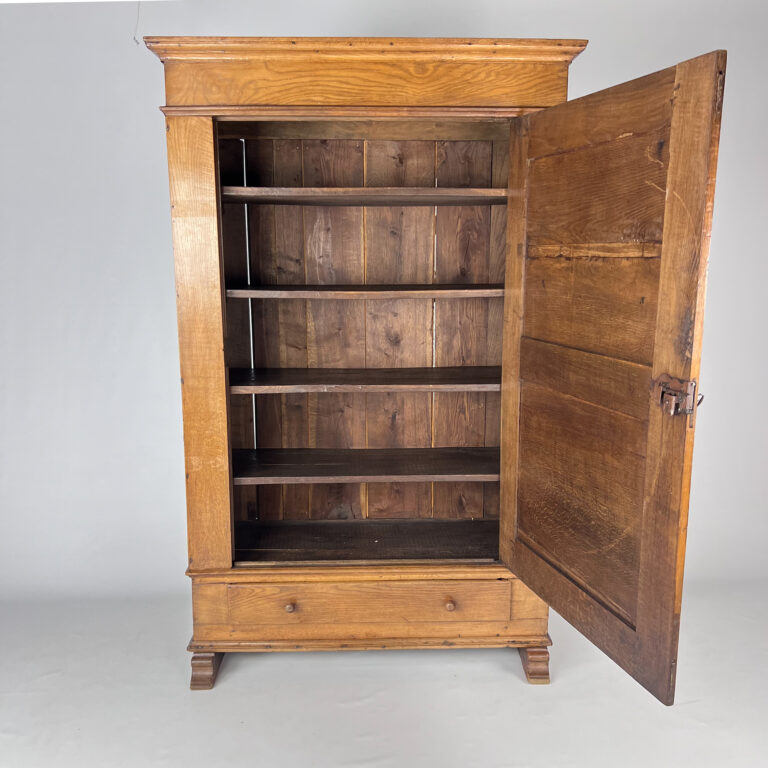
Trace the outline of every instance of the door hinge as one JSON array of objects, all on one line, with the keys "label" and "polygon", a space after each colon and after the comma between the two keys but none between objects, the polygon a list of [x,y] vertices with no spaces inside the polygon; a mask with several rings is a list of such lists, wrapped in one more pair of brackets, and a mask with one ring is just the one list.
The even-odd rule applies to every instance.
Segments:
[{"label": "door hinge", "polygon": [[697,384],[696,380],[684,380],[675,378],[666,374],[662,374],[654,382],[654,398],[657,403],[668,416],[690,415],[690,426],[693,426],[696,407],[702,398],[697,402],[696,394]]}]

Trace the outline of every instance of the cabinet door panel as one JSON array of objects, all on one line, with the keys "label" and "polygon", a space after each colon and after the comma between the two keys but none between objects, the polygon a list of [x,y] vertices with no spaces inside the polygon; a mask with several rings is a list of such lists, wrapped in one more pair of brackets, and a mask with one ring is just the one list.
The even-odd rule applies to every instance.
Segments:
[{"label": "cabinet door panel", "polygon": [[667,412],[661,381],[677,380],[671,386],[698,380],[705,282],[726,53],[714,52],[639,80],[515,120],[512,129],[502,396],[501,558],[534,591],[663,702],[673,702],[695,408],[691,414]]}]

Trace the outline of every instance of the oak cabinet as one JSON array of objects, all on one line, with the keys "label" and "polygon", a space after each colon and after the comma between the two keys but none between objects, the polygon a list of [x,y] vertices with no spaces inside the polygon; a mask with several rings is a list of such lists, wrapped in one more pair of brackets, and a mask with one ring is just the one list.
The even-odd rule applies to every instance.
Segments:
[{"label": "oak cabinet", "polygon": [[146,38],[165,66],[167,134],[178,308],[188,507],[189,565],[194,605],[193,688],[210,688],[226,651],[518,646],[530,682],[548,682],[548,610],[550,605],[664,703],[673,701],[691,459],[697,400],[704,292],[725,59],[718,51],[584,98],[566,102],[568,64],[587,44],[577,40]]}]

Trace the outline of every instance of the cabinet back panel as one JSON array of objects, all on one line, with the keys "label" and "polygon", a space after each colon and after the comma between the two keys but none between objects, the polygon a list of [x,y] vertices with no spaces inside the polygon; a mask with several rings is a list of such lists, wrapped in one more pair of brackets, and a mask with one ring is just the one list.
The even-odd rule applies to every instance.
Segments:
[{"label": "cabinet back panel", "polygon": [[[428,207],[335,207],[284,205],[222,205],[224,265],[227,281],[257,284],[357,284],[504,283],[506,216],[502,206]],[[231,367],[376,368],[501,365],[502,298],[467,299],[321,300],[228,300],[226,350]],[[310,123],[223,123],[219,157],[222,185],[319,186],[506,187],[508,163],[508,124],[428,121],[420,123],[326,123]],[[379,448],[499,445],[500,394],[480,392],[431,393],[394,392],[231,396],[230,424],[233,447],[334,448]],[[238,488],[236,519],[326,519],[432,517],[457,518],[498,517],[498,483],[373,483],[361,484]]]},{"label": "cabinet back panel", "polygon": [[[505,218],[496,216],[490,207],[438,208],[436,215],[435,281],[449,283],[478,283],[504,281]],[[466,365],[501,365],[501,299],[460,299],[435,301],[435,364],[439,366]],[[494,393],[434,393],[433,442],[434,446],[463,445],[498,445],[499,397]],[[505,143],[453,141],[438,143],[436,160],[436,186],[457,187],[505,187],[507,183],[508,147]],[[440,483],[434,487],[434,503],[446,516],[460,518],[498,515],[497,484],[473,483]]]}]

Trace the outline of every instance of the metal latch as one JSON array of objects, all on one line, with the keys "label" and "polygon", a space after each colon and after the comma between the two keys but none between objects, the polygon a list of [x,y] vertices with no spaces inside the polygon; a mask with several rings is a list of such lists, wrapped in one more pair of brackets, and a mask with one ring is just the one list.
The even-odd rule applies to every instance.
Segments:
[{"label": "metal latch", "polygon": [[696,394],[697,380],[683,380],[672,377],[666,374],[662,374],[654,381],[654,394],[657,402],[665,413],[671,416],[682,415],[691,415],[690,423],[692,427],[696,407],[704,399],[700,394],[697,403]]}]

